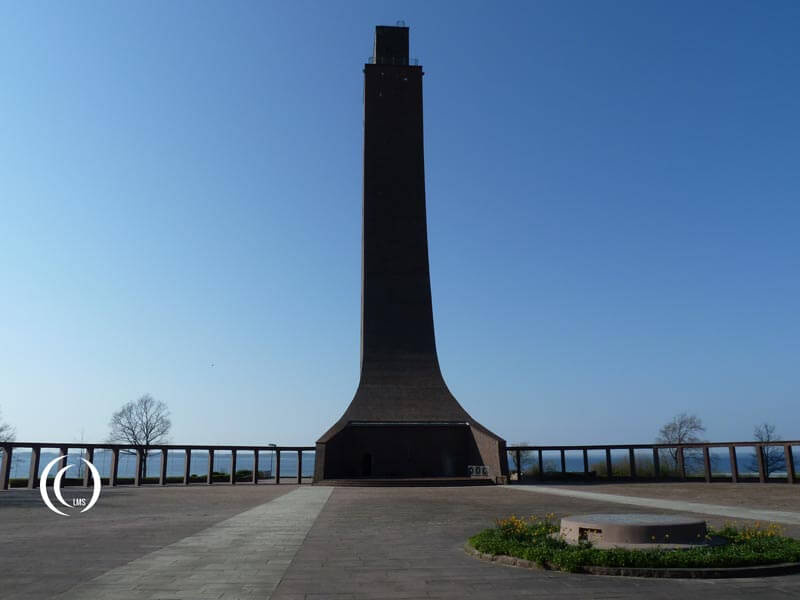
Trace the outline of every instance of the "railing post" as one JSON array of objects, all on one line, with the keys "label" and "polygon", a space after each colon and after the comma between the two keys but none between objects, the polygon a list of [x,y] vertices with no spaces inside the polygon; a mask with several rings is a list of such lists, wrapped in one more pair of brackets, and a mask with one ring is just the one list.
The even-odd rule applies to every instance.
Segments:
[{"label": "railing post", "polygon": [[764,450],[763,445],[759,444],[756,447],[757,460],[759,475],[759,483],[765,483],[767,479],[765,464],[764,455]]},{"label": "railing post", "polygon": [[230,484],[233,485],[236,483],[236,477],[235,472],[236,474],[237,460],[237,449],[233,449],[231,452],[231,463]]},{"label": "railing post", "polygon": [[2,462],[0,465],[0,489],[5,490],[9,489],[10,473],[12,465],[12,461],[13,447],[10,445],[4,445],[2,448]]},{"label": "railing post", "polygon": [[143,457],[143,453],[141,448],[136,448],[136,462],[134,480],[134,485],[139,487],[142,483],[142,471]]},{"label": "railing post", "polygon": [[185,459],[184,470],[183,485],[190,485],[191,475],[191,456],[192,454],[191,449],[187,448],[185,451]]},{"label": "railing post", "polygon": [[259,452],[256,448],[253,452],[254,452],[253,462],[253,466],[252,483],[257,485],[258,481],[259,459]]},{"label": "railing post", "polygon": [[686,480],[686,474],[684,456],[684,450],[682,446],[678,446],[677,449],[678,474],[681,480]]},{"label": "railing post", "polygon": [[588,453],[588,449],[583,447],[582,451],[583,463],[584,477],[588,479],[589,473]]},{"label": "railing post", "polygon": [[112,453],[110,469],[109,476],[109,486],[113,487],[117,485],[118,474],[119,458],[119,448],[113,448]]},{"label": "railing post", "polygon": [[297,476],[297,483],[298,485],[302,484],[302,450],[298,450],[297,452],[298,456],[297,461],[298,465]]},{"label": "railing post", "polygon": [[791,484],[795,483],[795,472],[794,463],[791,444],[785,444],[784,447],[785,460],[787,477],[787,482]]},{"label": "railing post", "polygon": [[705,481],[708,483],[712,483],[712,477],[710,457],[709,449],[707,446],[703,446],[703,450],[704,472]]},{"label": "railing post", "polygon": [[518,482],[522,480],[521,456],[521,451],[516,449],[515,454],[516,461],[517,467],[517,480]]},{"label": "railing post", "polygon": [[[69,453],[69,448],[67,447],[62,447],[59,449],[61,455],[65,456],[64,461],[63,463],[58,463],[59,467],[67,465],[69,460],[68,451]],[[66,485],[66,482],[62,480],[62,485]]]},{"label": "railing post", "polygon": [[538,449],[538,458],[539,480],[544,480],[543,454],[541,449],[542,448]]},{"label": "railing post", "polygon": [[629,465],[630,477],[634,480],[637,476],[636,469],[635,456],[635,452],[634,448],[630,447],[628,448],[629,460]]},{"label": "railing post", "polygon": [[611,479],[613,475],[612,472],[611,447],[607,447],[605,450],[606,474],[607,479]]},{"label": "railing post", "polygon": [[[86,467],[84,472],[83,483],[83,487],[89,487],[89,481],[91,477],[90,469]],[[86,460],[90,463],[94,462],[94,447],[90,447],[86,449]]]},{"label": "railing post", "polygon": [[560,450],[560,454],[561,472],[562,474],[566,473],[565,451],[562,447]]},{"label": "railing post", "polygon": [[159,482],[160,485],[165,486],[167,482],[167,475],[168,453],[168,449],[162,447],[161,452],[161,459]]},{"label": "railing post", "polygon": [[704,478],[707,483],[712,483],[712,476],[709,447],[703,445],[702,451],[703,455],[704,471]]},{"label": "railing post", "polygon": [[280,450],[276,448],[274,452],[275,452],[275,458],[276,462],[275,469],[276,467],[275,476],[275,483],[276,485],[280,484],[281,467],[280,462]]},{"label": "railing post", "polygon": [[38,485],[40,461],[40,456],[41,450],[38,446],[31,449],[31,456],[29,468],[28,483],[27,485],[28,489],[35,489]]},{"label": "railing post", "polygon": [[736,451],[736,447],[732,445],[728,446],[729,452],[729,458],[731,473],[731,479],[732,483],[738,483],[738,467]]},{"label": "railing post", "polygon": [[208,451],[208,457],[207,480],[207,485],[213,485],[213,472],[214,454],[214,450],[209,448]]},{"label": "railing post", "polygon": [[653,456],[654,474],[654,478],[659,479],[661,475],[660,472],[660,454],[658,448],[654,447],[652,450]]}]

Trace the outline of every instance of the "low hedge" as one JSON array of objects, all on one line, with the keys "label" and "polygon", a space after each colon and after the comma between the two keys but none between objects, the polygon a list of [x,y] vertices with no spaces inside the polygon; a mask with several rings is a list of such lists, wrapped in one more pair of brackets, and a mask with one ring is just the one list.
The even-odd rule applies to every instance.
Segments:
[{"label": "low hedge", "polygon": [[559,526],[553,514],[541,518],[520,519],[514,516],[497,521],[496,527],[482,531],[468,540],[469,544],[480,552],[493,555],[505,555],[528,560],[543,568],[573,572],[579,572],[587,566],[642,568],[725,568],[800,562],[800,540],[784,536],[779,525],[771,524],[764,526],[757,522],[750,526],[739,527],[729,524],[718,530],[709,528],[709,536],[720,536],[728,542],[724,545],[700,546],[687,549],[665,549],[657,547],[650,550],[636,550],[620,548],[600,549],[585,541],[573,546],[554,534],[559,531]]}]

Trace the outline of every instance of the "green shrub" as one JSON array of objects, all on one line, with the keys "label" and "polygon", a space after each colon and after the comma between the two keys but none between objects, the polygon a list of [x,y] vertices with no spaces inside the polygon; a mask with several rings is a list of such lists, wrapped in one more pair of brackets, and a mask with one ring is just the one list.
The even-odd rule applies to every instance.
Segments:
[{"label": "green shrub", "polygon": [[729,523],[717,531],[709,528],[709,536],[716,535],[726,538],[728,543],[724,545],[705,546],[676,550],[656,547],[651,550],[634,550],[621,548],[600,549],[587,542],[571,545],[558,536],[551,535],[559,531],[559,526],[553,514],[543,518],[537,517],[522,519],[514,516],[497,521],[497,525],[470,538],[469,543],[477,550],[486,554],[512,556],[531,561],[542,567],[572,572],[580,571],[585,566],[629,567],[640,568],[721,568],[773,564],[785,562],[800,562],[800,540],[783,536],[781,528],[773,523],[763,528],[760,523],[738,528]]}]

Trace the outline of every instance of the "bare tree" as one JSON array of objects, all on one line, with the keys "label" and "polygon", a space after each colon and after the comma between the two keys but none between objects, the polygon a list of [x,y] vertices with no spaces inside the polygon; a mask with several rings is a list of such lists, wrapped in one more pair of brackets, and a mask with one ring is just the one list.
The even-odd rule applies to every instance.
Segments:
[{"label": "bare tree", "polygon": [[[770,445],[770,443],[780,440],[780,436],[775,433],[775,426],[766,422],[754,427],[754,439],[760,443],[764,444],[761,449],[764,463],[765,474],[767,478],[772,473],[785,469],[786,467],[784,452],[783,448],[775,445]],[[758,471],[758,466],[757,457],[752,460],[751,467],[752,471]]]},{"label": "bare tree", "polygon": [[108,441],[127,444],[143,452],[144,458],[140,475],[147,478],[147,462],[150,446],[154,444],[162,444],[167,442],[167,436],[171,427],[168,407],[164,402],[155,400],[151,395],[147,394],[134,401],[128,402],[118,411],[113,414],[110,423],[111,430]]},{"label": "bare tree", "polygon": [[[534,452],[530,450],[519,450],[519,460],[521,464],[517,464],[517,451],[509,451],[514,471],[520,474],[520,480],[524,474],[524,466],[533,456]],[[528,442],[519,442],[511,445],[515,446],[524,446],[528,445]]]},{"label": "bare tree", "polygon": [[[14,441],[16,434],[15,429],[10,425],[0,420],[0,443],[6,442],[10,442]],[[3,448],[0,446],[0,457],[2,457],[4,452]]]},{"label": "bare tree", "polygon": [[15,429],[10,425],[0,420],[0,443],[5,442],[10,442],[14,441],[16,434]]},{"label": "bare tree", "polygon": [[[681,413],[660,428],[656,442],[663,444],[676,444],[698,443],[703,441],[698,435],[706,430],[700,418],[693,414]],[[684,451],[684,465],[688,467],[695,467],[701,460],[699,452]],[[668,448],[667,454],[673,466],[677,466],[677,448]]]}]

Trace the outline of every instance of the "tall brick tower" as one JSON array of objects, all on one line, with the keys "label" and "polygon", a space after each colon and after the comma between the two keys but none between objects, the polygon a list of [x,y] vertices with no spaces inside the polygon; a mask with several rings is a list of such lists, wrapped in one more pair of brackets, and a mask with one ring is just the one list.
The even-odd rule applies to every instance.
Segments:
[{"label": "tall brick tower", "polygon": [[435,343],[428,255],[423,146],[422,67],[409,64],[409,28],[377,26],[372,61],[365,65],[362,272],[361,378],[355,396],[343,416],[316,443],[315,481],[360,478],[416,478],[467,477],[469,465],[486,465],[490,479],[507,474],[506,442],[473,420],[449,391],[440,372]]}]

